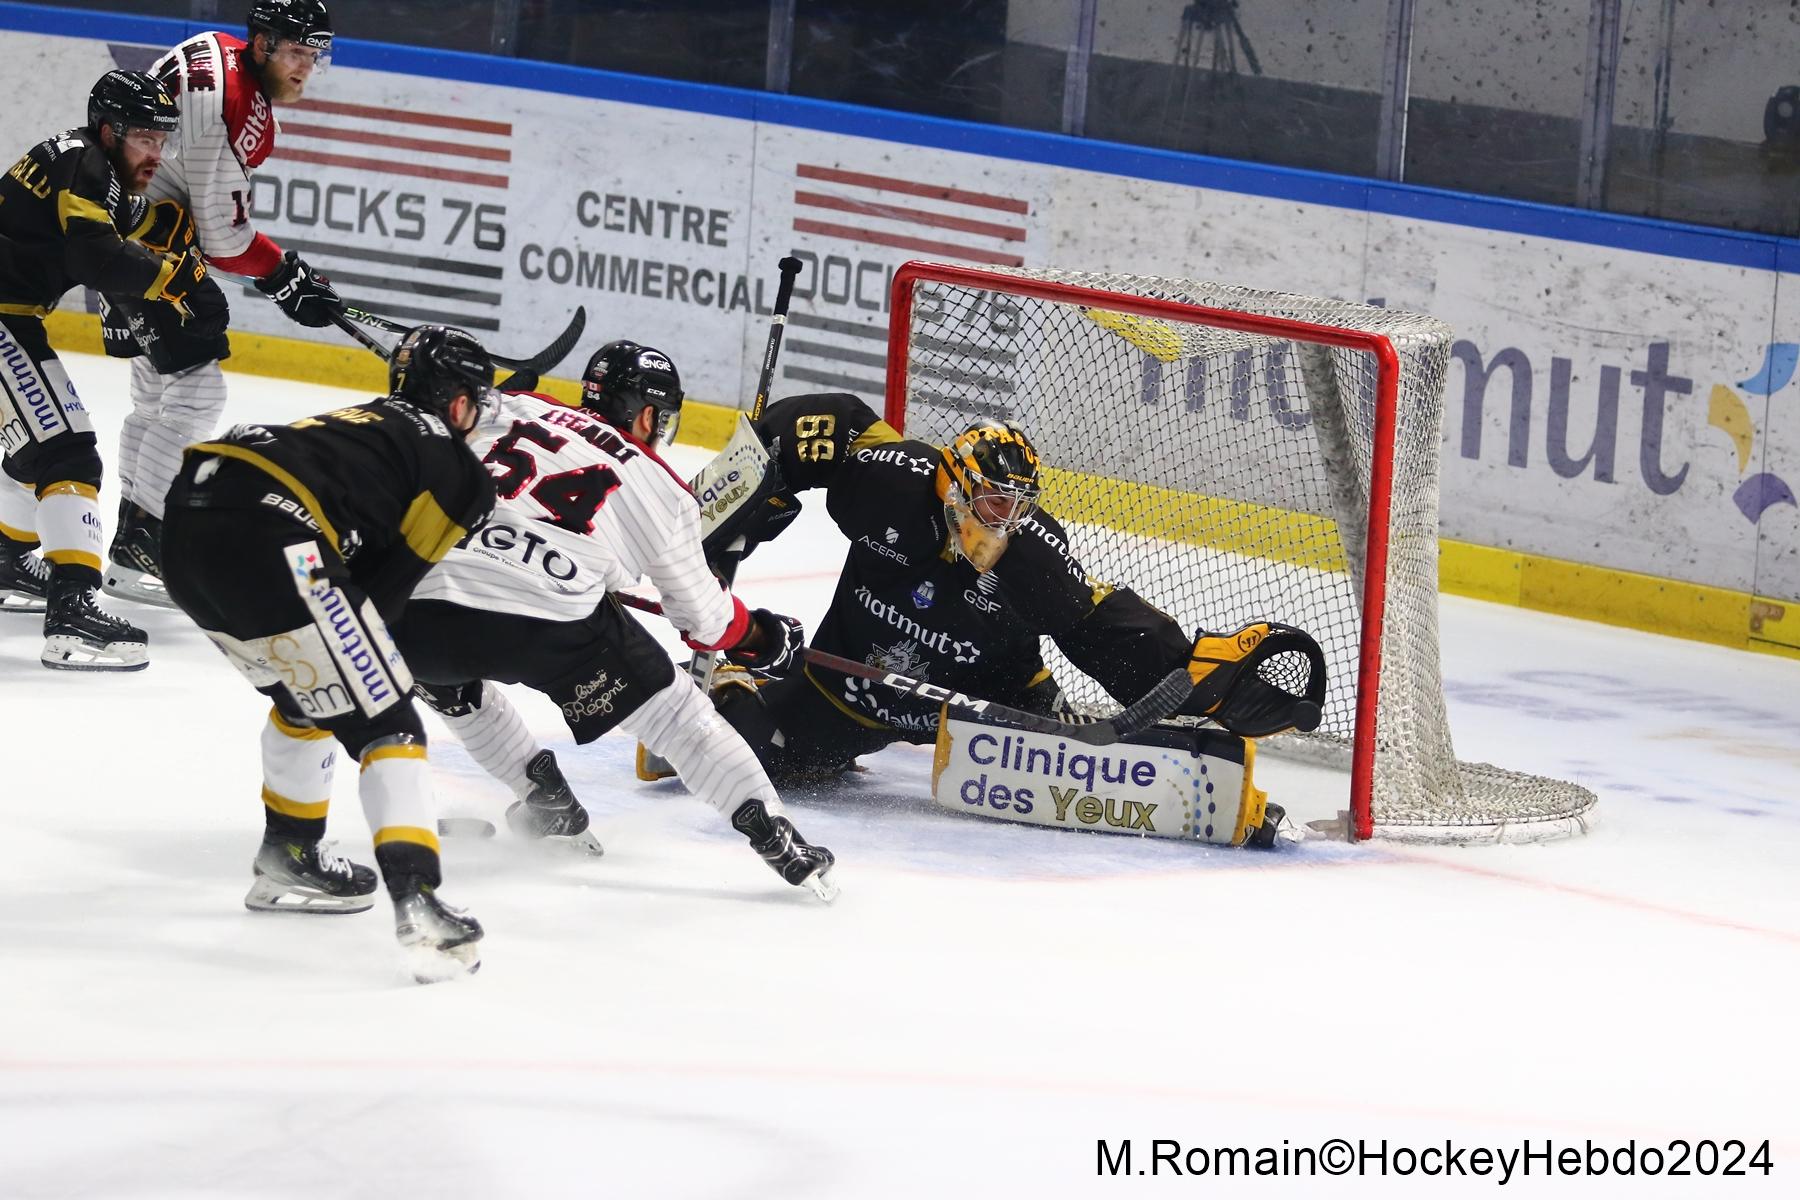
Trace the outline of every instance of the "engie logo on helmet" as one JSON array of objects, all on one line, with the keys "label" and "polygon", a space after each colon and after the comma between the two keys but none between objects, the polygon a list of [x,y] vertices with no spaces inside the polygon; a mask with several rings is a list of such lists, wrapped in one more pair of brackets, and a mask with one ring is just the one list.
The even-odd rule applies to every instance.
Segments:
[{"label": "engie logo on helmet", "polygon": [[651,350],[641,351],[638,357],[637,364],[640,369],[672,373],[674,369],[672,363],[664,356],[658,352]]}]

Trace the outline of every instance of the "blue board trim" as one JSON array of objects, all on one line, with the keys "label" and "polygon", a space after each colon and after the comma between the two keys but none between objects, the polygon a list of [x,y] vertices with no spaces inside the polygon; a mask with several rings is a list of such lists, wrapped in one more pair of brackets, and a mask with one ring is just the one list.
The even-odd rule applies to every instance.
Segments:
[{"label": "blue board trim", "polygon": [[[333,52],[338,65],[439,79],[462,80],[737,119],[1269,198],[1783,273],[1800,273],[1800,239],[1736,232],[1659,220],[1516,201],[980,124],[873,109],[833,102],[479,54],[340,39]],[[0,0],[0,29],[158,46],[170,46],[210,26],[180,20],[62,9]]]}]

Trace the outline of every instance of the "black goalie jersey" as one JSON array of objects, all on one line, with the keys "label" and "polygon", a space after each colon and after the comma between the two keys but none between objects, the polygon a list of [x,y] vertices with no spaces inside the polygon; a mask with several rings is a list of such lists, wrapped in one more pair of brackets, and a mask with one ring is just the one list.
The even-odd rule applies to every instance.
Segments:
[{"label": "black goalie jersey", "polygon": [[[811,639],[815,648],[1015,706],[1041,708],[1054,693],[1040,654],[1040,635],[1052,638],[1067,657],[1124,704],[1136,699],[1187,658],[1192,638],[1129,590],[1091,579],[1074,556],[1061,523],[1041,509],[1017,532],[993,570],[983,575],[955,552],[936,478],[942,455],[938,446],[904,439],[849,393],[792,397],[771,405],[756,426],[791,491],[824,486],[829,514],[851,543],[829,612]],[[837,706],[865,726],[889,729],[909,741],[928,742],[937,736],[938,707],[811,664],[806,674]]]}]

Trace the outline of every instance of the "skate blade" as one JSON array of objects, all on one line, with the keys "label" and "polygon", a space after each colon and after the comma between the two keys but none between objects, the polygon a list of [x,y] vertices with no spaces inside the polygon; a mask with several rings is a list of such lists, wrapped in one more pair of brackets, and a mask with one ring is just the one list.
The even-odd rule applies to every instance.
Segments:
[{"label": "skate blade", "polygon": [[0,592],[0,612],[32,614],[42,615],[48,609],[45,598],[28,593],[14,591]]},{"label": "skate blade", "polygon": [[45,667],[58,670],[85,671],[135,671],[144,669],[149,665],[147,644],[115,641],[98,648],[72,635],[56,635],[48,638],[40,660]]},{"label": "skate blade", "polygon": [[112,597],[159,608],[174,609],[179,608],[169,597],[165,586],[157,577],[114,564],[110,564],[103,578],[102,591]]},{"label": "skate blade", "polygon": [[245,907],[251,911],[293,913],[317,915],[346,915],[368,911],[374,906],[374,895],[346,897],[336,896],[310,889],[301,889],[282,884],[266,876],[257,876],[244,900]]},{"label": "skate blade", "polygon": [[401,947],[403,967],[416,983],[429,984],[454,981],[475,974],[480,968],[479,948],[476,942],[471,941],[454,946],[441,948],[423,944]]},{"label": "skate blade", "polygon": [[804,882],[822,901],[828,904],[836,900],[841,891],[832,877],[831,867],[811,874]]},{"label": "skate blade", "polygon": [[497,831],[495,824],[484,819],[464,817],[440,818],[437,822],[437,830],[440,837],[483,839],[493,838]]},{"label": "skate blade", "polygon": [[604,847],[590,829],[576,835],[551,835],[532,839],[533,843],[549,854],[596,858],[604,856]]}]

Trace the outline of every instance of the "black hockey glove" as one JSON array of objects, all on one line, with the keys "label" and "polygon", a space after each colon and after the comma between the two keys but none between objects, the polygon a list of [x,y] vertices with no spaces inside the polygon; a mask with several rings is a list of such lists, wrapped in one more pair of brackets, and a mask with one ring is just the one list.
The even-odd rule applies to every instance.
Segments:
[{"label": "black hockey glove", "polygon": [[304,326],[316,328],[331,324],[333,316],[342,312],[344,304],[327,278],[305,264],[294,250],[285,253],[281,266],[268,276],[255,281],[255,287],[277,303],[289,318]]},{"label": "black hockey glove", "polygon": [[805,634],[802,624],[796,619],[764,609],[752,610],[752,629],[739,644],[724,652],[726,659],[763,678],[780,678],[790,674],[797,664],[805,645]]},{"label": "black hockey glove", "polygon": [[211,278],[203,259],[197,251],[191,248],[179,253],[167,253],[160,256],[173,269],[153,298],[169,302],[181,316],[183,334],[197,338],[217,337],[224,333],[228,323],[229,311],[223,292]]}]

